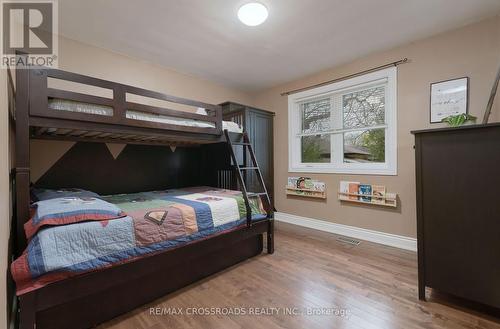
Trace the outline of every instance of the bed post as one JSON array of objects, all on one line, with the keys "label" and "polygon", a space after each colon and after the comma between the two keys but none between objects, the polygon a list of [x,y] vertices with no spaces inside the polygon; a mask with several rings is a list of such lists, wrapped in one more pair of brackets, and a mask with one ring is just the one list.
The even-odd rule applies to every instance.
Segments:
[{"label": "bed post", "polygon": [[34,329],[36,321],[36,294],[33,292],[22,295],[19,298],[19,306],[20,310],[19,317],[19,329]]},{"label": "bed post", "polygon": [[15,172],[16,218],[15,228],[16,232],[16,244],[15,249],[16,255],[20,255],[26,246],[26,241],[23,224],[29,219],[30,193],[30,175],[29,152],[29,79],[30,69],[16,67],[16,95],[15,104],[16,108],[15,113]]},{"label": "bed post", "polygon": [[267,235],[267,253],[269,254],[273,254],[274,252],[274,220],[273,218],[269,218],[268,224]]}]

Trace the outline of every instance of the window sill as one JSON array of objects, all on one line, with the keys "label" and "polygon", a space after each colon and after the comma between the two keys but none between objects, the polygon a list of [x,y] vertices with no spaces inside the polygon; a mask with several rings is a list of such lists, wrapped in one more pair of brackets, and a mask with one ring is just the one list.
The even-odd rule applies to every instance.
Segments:
[{"label": "window sill", "polygon": [[336,168],[326,167],[322,168],[318,167],[289,167],[288,170],[290,174],[295,172],[300,173],[317,173],[324,174],[322,173],[335,174],[342,174],[365,175],[372,175],[397,176],[397,168],[364,169],[356,168]]}]

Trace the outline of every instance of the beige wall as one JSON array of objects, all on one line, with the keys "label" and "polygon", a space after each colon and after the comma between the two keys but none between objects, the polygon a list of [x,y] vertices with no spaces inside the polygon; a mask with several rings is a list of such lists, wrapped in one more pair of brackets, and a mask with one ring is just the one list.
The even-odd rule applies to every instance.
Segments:
[{"label": "beige wall", "polygon": [[80,43],[66,38],[59,38],[59,65],[60,69],[113,81],[173,95],[216,104],[229,100],[245,103],[252,102],[250,95],[219,85],[215,83],[171,70],[99,48]]},{"label": "beige wall", "polygon": [[10,228],[9,185],[9,158],[5,155],[9,154],[8,114],[7,91],[7,77],[6,70],[0,69],[0,154],[3,156],[0,156],[0,269],[0,328],[4,327],[7,328],[8,314],[7,289],[7,276],[9,261],[9,244],[8,246]]},{"label": "beige wall", "polygon": [[[496,71],[500,62],[500,16],[486,21],[413,43],[388,51],[371,55],[348,64],[325,71],[263,92],[256,95],[255,102],[257,106],[276,112],[275,125],[275,190],[276,207],[278,211],[364,228],[411,237],[416,237],[416,218],[413,138],[409,131],[431,127],[436,128],[441,124],[429,125],[429,84],[433,82],[465,76],[470,76],[470,113],[481,118],[486,106]],[[328,197],[326,202],[316,201],[298,197],[287,197],[284,192],[287,177],[301,174],[288,173],[288,150],[287,97],[280,97],[281,92],[298,88],[339,77],[407,57],[411,62],[400,66],[398,73],[398,176],[359,176],[335,174],[313,174],[307,175],[327,182]],[[341,205],[336,196],[340,180],[355,180],[368,183],[387,185],[388,190],[399,193],[401,207],[395,211],[369,206]],[[497,99],[492,119],[500,120],[500,99]]]}]

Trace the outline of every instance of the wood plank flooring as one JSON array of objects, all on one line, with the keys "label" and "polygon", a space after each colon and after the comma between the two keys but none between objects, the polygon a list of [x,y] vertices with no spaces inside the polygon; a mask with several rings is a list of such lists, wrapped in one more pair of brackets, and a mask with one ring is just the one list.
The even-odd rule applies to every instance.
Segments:
[{"label": "wood plank flooring", "polygon": [[[471,311],[450,303],[450,299],[428,292],[429,302],[420,302],[417,298],[417,269],[415,253],[362,241],[361,245],[355,246],[337,241],[335,235],[313,231],[281,223],[276,231],[276,252],[272,255],[263,254],[149,304],[100,326],[101,329],[229,328],[264,328],[269,329],[290,328],[381,328],[385,329],[398,328],[500,328],[500,319]],[[167,272],[164,279],[168,279]]]}]

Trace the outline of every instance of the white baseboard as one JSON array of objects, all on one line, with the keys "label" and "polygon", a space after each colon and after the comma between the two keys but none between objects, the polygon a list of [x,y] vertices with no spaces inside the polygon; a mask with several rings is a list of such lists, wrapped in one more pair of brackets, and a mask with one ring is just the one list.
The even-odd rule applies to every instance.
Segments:
[{"label": "white baseboard", "polygon": [[417,240],[413,238],[402,236],[376,231],[350,226],[330,222],[316,219],[299,216],[280,212],[275,212],[274,217],[276,221],[282,222],[318,230],[345,236],[377,243],[402,249],[413,251],[417,251]]}]

